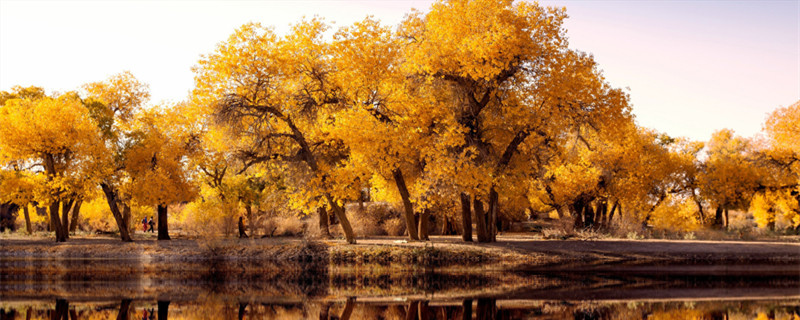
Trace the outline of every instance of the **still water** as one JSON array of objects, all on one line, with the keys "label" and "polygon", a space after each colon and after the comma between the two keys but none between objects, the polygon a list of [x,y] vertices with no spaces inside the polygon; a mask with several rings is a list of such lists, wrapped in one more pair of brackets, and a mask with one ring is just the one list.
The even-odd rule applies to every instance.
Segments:
[{"label": "still water", "polygon": [[506,272],[483,269],[447,270],[425,269],[400,270],[385,266],[357,266],[341,268],[321,265],[289,266],[257,264],[210,264],[206,262],[174,264],[142,263],[138,261],[77,260],[73,261],[17,260],[0,260],[0,319],[357,319],[787,319],[800,320],[800,271],[796,266],[780,269],[752,266],[721,268],[717,266],[646,267],[615,270],[583,268]]}]

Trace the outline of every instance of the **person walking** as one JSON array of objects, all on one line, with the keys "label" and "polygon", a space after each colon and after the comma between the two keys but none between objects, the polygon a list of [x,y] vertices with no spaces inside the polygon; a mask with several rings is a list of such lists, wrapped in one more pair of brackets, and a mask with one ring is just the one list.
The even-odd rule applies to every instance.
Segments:
[{"label": "person walking", "polygon": [[154,232],[155,221],[154,221],[152,216],[151,215],[149,222],[149,230],[151,233],[155,233]]},{"label": "person walking", "polygon": [[147,217],[145,216],[142,221],[142,231],[145,232],[147,231],[148,224]]}]

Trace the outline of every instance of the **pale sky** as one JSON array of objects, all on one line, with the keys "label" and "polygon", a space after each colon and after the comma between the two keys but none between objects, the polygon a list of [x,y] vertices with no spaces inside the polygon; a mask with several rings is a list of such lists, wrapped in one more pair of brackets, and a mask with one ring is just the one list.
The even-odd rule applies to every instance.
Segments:
[{"label": "pale sky", "polygon": [[[744,136],[751,136],[760,131],[767,113],[800,100],[800,0],[773,1],[592,1],[547,0],[539,2],[545,5],[566,6],[570,17],[566,23],[571,47],[594,54],[608,81],[615,87],[628,88],[639,124],[676,136],[685,136],[695,140],[707,140],[715,129],[730,128]],[[320,15],[342,27],[372,14],[386,24],[396,25],[413,6],[426,12],[431,1],[40,1],[0,1],[0,90],[8,90],[15,85],[44,87],[48,92],[75,90],[85,83],[102,80],[113,74],[129,69],[139,80],[149,83],[153,102],[185,100],[193,86],[193,74],[190,69],[202,54],[210,53],[240,25],[252,21],[274,26],[279,34],[303,16]]]}]

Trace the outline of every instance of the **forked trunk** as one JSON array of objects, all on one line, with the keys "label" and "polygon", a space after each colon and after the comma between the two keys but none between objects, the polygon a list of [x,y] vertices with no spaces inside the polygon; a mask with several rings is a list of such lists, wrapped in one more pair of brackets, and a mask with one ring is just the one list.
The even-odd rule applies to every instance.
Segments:
[{"label": "forked trunk", "polygon": [[345,209],[336,203],[333,198],[330,194],[326,194],[325,196],[339,221],[340,224],[345,235],[346,241],[350,244],[355,244],[356,240],[354,232],[351,226],[349,221],[346,216]]},{"label": "forked trunk", "polygon": [[168,228],[168,209],[167,205],[161,205],[161,204],[157,206],[158,220],[157,219],[158,227],[158,233],[157,240],[170,240]]},{"label": "forked trunk", "polygon": [[462,240],[466,242],[472,242],[472,229],[471,212],[470,197],[464,193],[460,193],[461,207],[462,231]]},{"label": "forked trunk", "polygon": [[401,170],[399,168],[392,171],[392,173],[402,200],[404,208],[404,214],[407,228],[410,240],[419,240],[420,238],[416,226],[413,209],[413,205],[410,201],[410,195],[404,180],[404,178]]}]

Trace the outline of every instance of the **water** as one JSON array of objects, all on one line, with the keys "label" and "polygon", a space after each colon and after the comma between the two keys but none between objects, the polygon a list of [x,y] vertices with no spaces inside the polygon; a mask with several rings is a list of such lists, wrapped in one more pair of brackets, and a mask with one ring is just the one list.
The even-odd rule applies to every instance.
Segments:
[{"label": "water", "polygon": [[203,262],[163,263],[132,260],[64,260],[0,259],[0,319],[336,319],[800,319],[800,272],[795,265],[784,269],[761,266],[647,266],[617,270],[587,268],[507,272],[484,269],[395,269],[391,266],[361,265],[338,267],[323,265],[279,265],[259,263]]}]

